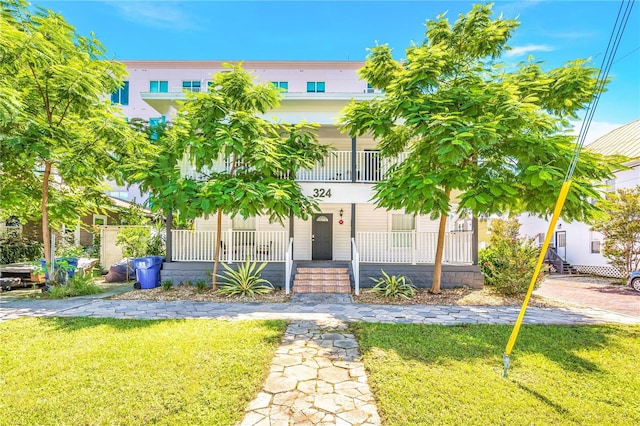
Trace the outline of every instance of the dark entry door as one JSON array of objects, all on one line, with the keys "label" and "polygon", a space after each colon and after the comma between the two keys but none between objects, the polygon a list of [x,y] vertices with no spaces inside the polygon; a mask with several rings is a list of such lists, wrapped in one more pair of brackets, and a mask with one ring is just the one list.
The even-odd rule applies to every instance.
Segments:
[{"label": "dark entry door", "polygon": [[557,231],[555,234],[555,243],[556,251],[559,257],[560,257],[564,260],[566,260],[566,231]]},{"label": "dark entry door", "polygon": [[332,214],[316,214],[313,217],[312,232],[312,260],[332,260]]}]

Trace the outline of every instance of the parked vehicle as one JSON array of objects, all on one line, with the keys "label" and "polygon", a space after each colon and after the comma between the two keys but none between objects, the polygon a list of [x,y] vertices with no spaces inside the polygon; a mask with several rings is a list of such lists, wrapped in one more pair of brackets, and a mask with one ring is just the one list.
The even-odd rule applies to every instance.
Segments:
[{"label": "parked vehicle", "polygon": [[640,270],[632,272],[627,276],[627,285],[639,292],[640,292]]}]

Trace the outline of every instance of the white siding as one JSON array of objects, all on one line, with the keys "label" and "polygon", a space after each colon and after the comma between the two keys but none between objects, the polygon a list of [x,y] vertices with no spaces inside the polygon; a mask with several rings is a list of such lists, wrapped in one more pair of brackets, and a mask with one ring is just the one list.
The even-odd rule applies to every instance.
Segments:
[{"label": "white siding", "polygon": [[311,220],[304,221],[297,218],[294,221],[294,243],[293,256],[294,260],[311,260]]}]

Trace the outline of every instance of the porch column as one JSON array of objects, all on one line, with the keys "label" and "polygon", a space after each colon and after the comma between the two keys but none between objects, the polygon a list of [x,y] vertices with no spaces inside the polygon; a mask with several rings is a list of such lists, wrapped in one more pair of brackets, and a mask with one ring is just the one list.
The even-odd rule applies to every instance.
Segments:
[{"label": "porch column", "polygon": [[478,265],[479,258],[478,255],[479,239],[478,220],[477,216],[473,215],[472,218],[472,228],[473,232],[472,239],[472,261],[473,265]]},{"label": "porch column", "polygon": [[294,236],[294,216],[292,212],[290,212],[289,219],[289,238],[293,238]]},{"label": "porch column", "polygon": [[166,217],[166,251],[165,262],[172,262],[172,237],[173,215],[171,210]]},{"label": "porch column", "polygon": [[[357,179],[357,175],[356,177],[357,169],[357,160],[356,141],[356,137],[352,137],[352,149],[351,174],[352,178],[351,181],[356,183]],[[356,207],[352,207],[352,211],[353,213],[353,209]],[[353,219],[353,214],[352,217]]]},{"label": "porch column", "polygon": [[352,203],[351,206],[351,238],[355,238],[356,234],[356,204]]}]

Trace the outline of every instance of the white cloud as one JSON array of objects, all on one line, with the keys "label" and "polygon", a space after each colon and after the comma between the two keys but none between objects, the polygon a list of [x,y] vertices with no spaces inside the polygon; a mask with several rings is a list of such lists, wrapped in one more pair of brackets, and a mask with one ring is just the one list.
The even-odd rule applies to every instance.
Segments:
[{"label": "white cloud", "polygon": [[554,50],[551,46],[547,45],[542,45],[530,44],[523,46],[516,46],[505,52],[505,57],[510,57],[521,56],[533,52],[546,52]]},{"label": "white cloud", "polygon": [[185,8],[185,4],[180,2],[164,1],[156,1],[152,2],[140,1],[112,1],[104,1],[110,5],[125,19],[140,25],[151,27],[181,31],[188,30],[197,30],[201,29],[200,23],[200,17],[192,14]]},{"label": "white cloud", "polygon": [[[588,145],[594,141],[610,132],[615,129],[622,126],[627,123],[616,123],[604,122],[592,121],[589,127],[588,135],[587,133],[585,140],[585,146]],[[574,122],[570,123],[574,126],[572,134],[578,136],[581,129],[583,122]]]}]

